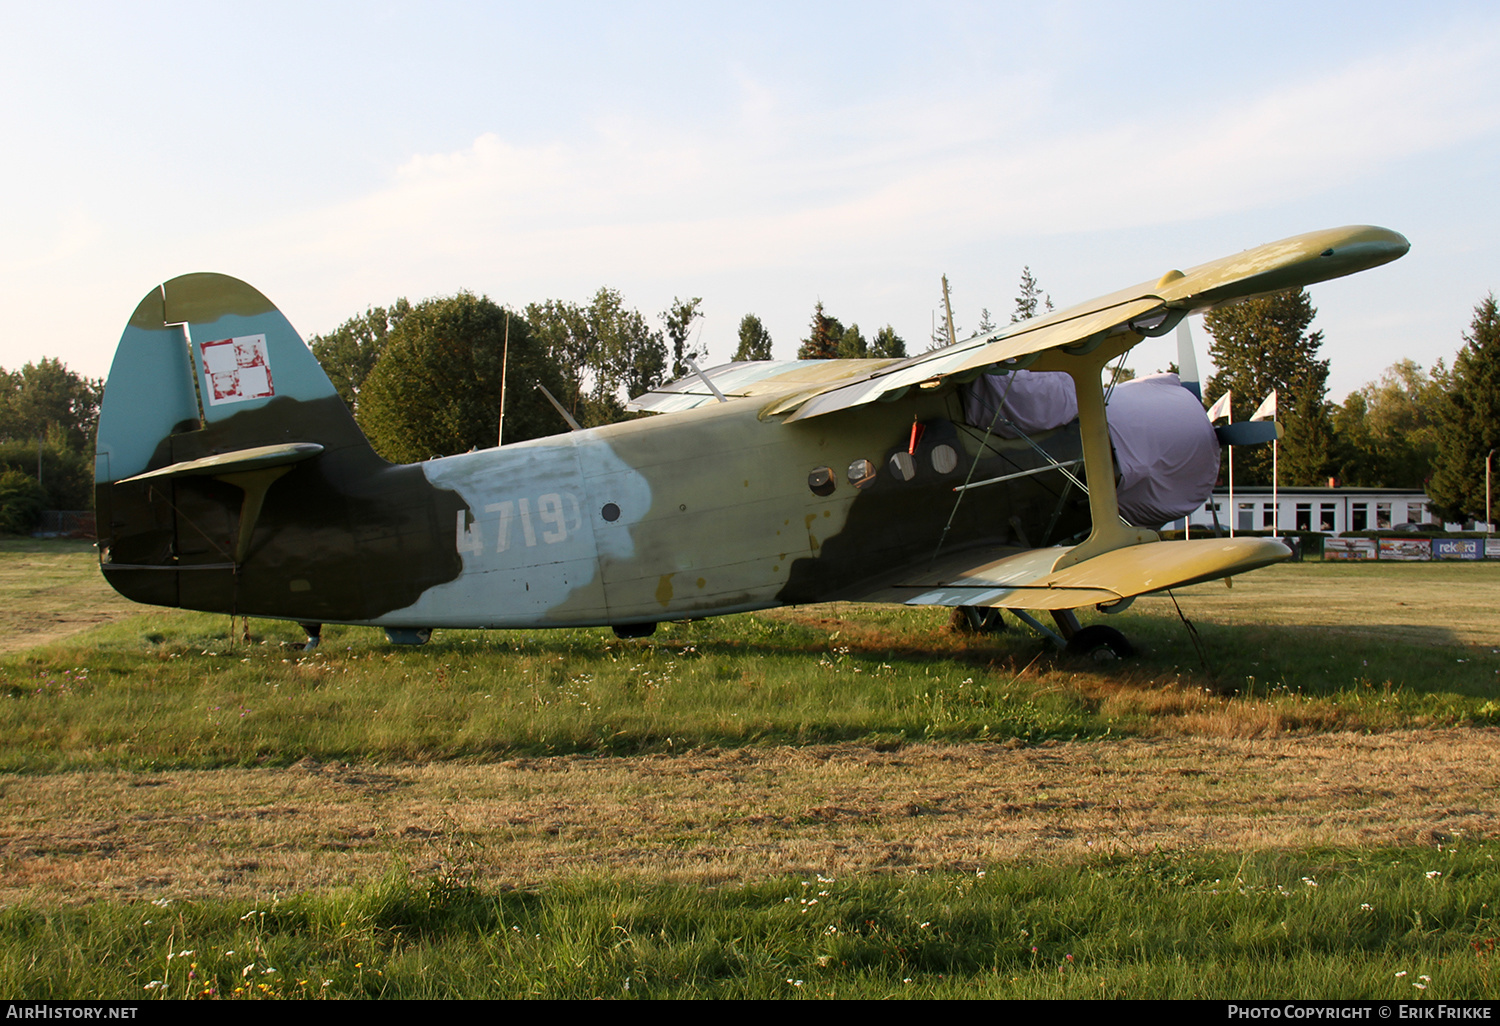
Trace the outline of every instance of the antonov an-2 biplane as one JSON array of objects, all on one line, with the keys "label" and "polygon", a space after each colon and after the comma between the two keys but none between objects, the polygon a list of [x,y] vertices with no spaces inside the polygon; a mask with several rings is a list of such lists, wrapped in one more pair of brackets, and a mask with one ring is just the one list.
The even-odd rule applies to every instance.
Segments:
[{"label": "antonov an-2 biplane", "polygon": [[735,363],[698,373],[634,400],[655,416],[402,466],[376,455],[311,353],[281,313],[253,287],[217,273],[186,274],[152,290],[139,304],[121,338],[104,394],[95,464],[100,568],[114,589],[137,602],[301,622],[315,645],[321,623],[378,625],[396,642],[424,642],[433,628],[526,628],[610,625],[623,637],[648,635],[658,622],[836,599],[955,606],[991,623],[1003,608],[1048,633],[1031,613],[1048,610],[1076,647],[1126,644],[1109,628],[1078,629],[1072,610],[1089,605],[1117,611],[1138,595],[1245,572],[1288,557],[1280,541],[1262,538],[1159,540],[1155,529],[1205,501],[1218,474],[1219,445],[1192,382],[1160,375],[1105,391],[1105,366],[1145,337],[1168,333],[1189,313],[1378,266],[1406,253],[1408,240],[1386,229],[1358,226],[1314,232],[1240,253],[906,360]]}]

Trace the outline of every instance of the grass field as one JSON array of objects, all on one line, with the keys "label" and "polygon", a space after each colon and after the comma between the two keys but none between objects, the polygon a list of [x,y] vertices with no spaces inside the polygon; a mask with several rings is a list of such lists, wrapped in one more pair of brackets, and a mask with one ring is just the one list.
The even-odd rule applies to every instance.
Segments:
[{"label": "grass field", "polygon": [[1250,996],[1491,997],[1500,742],[1500,565],[1293,563],[1177,594],[1201,650],[1167,598],[1144,599],[1110,620],[1145,650],[1139,659],[1107,666],[1064,659],[1022,629],[980,639],[948,632],[945,611],[835,605],[667,625],[648,641],[621,642],[605,631],[441,632],[423,649],[392,649],[374,629],[327,627],[320,651],[303,654],[295,627],[255,620],[247,644],[223,617],[143,609],[115,599],[78,543],[0,543],[0,769],[0,982],[24,996]]}]

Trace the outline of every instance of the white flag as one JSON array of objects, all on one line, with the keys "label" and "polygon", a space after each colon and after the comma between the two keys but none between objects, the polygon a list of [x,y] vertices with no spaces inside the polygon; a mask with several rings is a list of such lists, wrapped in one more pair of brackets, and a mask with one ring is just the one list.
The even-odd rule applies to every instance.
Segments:
[{"label": "white flag", "polygon": [[1277,413],[1277,391],[1273,390],[1260,405],[1252,415],[1250,419],[1254,421],[1261,420],[1275,420]]},{"label": "white flag", "polygon": [[1207,411],[1207,416],[1211,423],[1219,418],[1230,416],[1230,411],[1231,391],[1226,391],[1221,396]]}]

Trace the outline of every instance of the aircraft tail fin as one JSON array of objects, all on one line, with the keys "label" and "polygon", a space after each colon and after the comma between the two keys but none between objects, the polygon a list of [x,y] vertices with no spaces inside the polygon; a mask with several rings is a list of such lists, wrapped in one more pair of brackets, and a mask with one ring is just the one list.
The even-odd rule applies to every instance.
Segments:
[{"label": "aircraft tail fin", "polygon": [[[112,586],[134,600],[162,605],[246,611],[248,601],[270,606],[263,593],[281,578],[264,568],[246,578],[243,571],[255,551],[277,536],[309,558],[331,543],[317,540],[320,526],[342,520],[349,486],[388,465],[373,451],[318,362],[284,316],[257,289],[229,276],[201,273],[174,278],[150,292],[137,307],[120,339],[101,404],[95,467],[95,505],[101,567]],[[261,557],[261,565],[286,558],[274,554]]]},{"label": "aircraft tail fin", "polygon": [[96,484],[119,481],[176,463],[239,450],[293,443],[316,443],[330,448],[368,445],[318,362],[281,312],[257,290],[242,281],[220,274],[200,273],[176,277],[148,293],[137,307],[121,337],[106,386],[100,416],[95,472]]}]

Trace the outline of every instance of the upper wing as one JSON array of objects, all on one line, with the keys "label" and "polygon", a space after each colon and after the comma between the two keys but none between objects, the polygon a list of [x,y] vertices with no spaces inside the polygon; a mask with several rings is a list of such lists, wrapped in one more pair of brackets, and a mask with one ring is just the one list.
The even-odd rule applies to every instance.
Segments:
[{"label": "upper wing", "polygon": [[789,422],[891,397],[915,385],[933,387],[953,379],[965,380],[997,365],[1023,366],[1045,351],[1082,355],[1108,338],[1133,334],[1128,343],[1169,330],[1185,315],[1240,299],[1344,276],[1397,259],[1409,249],[1409,242],[1398,233],[1377,227],[1351,226],[1300,235],[1198,266],[1186,272],[1171,270],[1157,279],[1044,317],[1028,320],[927,354],[858,374],[854,380],[813,391],[789,394],[767,409],[767,415],[786,414]]},{"label": "upper wing", "polygon": [[871,360],[839,359],[833,360],[766,361],[736,362],[705,369],[701,374],[688,375],[633,398],[625,407],[631,411],[665,413],[692,409],[718,400],[704,381],[705,377],[727,397],[739,398],[756,395],[813,395],[854,378],[864,378],[899,361],[891,359]]},{"label": "upper wing", "polygon": [[[904,360],[838,360],[742,362],[722,365],[703,372],[725,396],[777,396],[764,412],[795,421],[898,395],[912,386],[934,387],[953,379],[966,380],[996,365],[1024,366],[1049,349],[1072,355],[1086,353],[1106,338],[1132,334],[1131,342],[1172,329],[1182,316],[1244,298],[1340,277],[1397,259],[1409,249],[1409,242],[1398,233],[1378,227],[1350,226],[1299,235],[1182,271],[1171,270],[1159,278],[1049,315],[1014,324],[951,346]],[[650,412],[677,412],[716,400],[699,375],[690,375],[631,400],[626,409]]]}]

